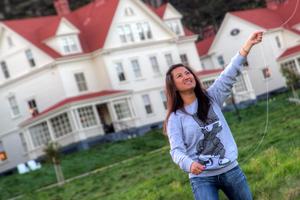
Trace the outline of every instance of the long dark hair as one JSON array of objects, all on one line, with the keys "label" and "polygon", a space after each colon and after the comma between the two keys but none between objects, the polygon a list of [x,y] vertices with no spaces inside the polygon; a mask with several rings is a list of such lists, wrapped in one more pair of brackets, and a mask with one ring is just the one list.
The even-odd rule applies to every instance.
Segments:
[{"label": "long dark hair", "polygon": [[198,103],[197,114],[198,118],[202,120],[202,121],[206,121],[210,105],[210,101],[206,91],[202,86],[201,82],[200,82],[195,74],[191,68],[180,63],[181,64],[176,64],[171,66],[166,73],[165,85],[165,89],[167,100],[167,114],[164,122],[163,131],[166,136],[167,132],[167,123],[170,116],[172,112],[176,112],[179,109],[184,109],[184,103],[177,89],[176,88],[171,72],[175,69],[179,67],[184,67],[194,76],[196,84],[194,90]]}]

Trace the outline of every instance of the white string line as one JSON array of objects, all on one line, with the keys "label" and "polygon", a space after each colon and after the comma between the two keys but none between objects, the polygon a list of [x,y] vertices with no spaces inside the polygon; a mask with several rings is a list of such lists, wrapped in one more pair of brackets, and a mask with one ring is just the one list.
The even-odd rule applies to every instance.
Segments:
[{"label": "white string line", "polygon": [[[240,162],[241,163],[248,161],[254,154],[259,148],[264,140],[268,130],[269,120],[269,82],[270,81],[266,80],[266,91],[267,99],[266,104],[267,102],[266,109],[266,121],[264,130],[263,135],[261,139],[256,147],[251,153],[251,154],[246,157],[245,159]],[[293,12],[289,18],[278,27],[282,27],[290,21],[294,16],[295,15],[299,5],[299,0],[297,0],[295,8]],[[267,65],[264,52],[263,49],[263,43],[262,43],[258,46],[260,46],[260,51],[262,55],[265,68],[267,68]],[[268,43],[270,44],[270,40]]]},{"label": "white string line", "polygon": [[[243,163],[249,160],[254,155],[261,145],[264,140],[267,133],[269,121],[269,81],[267,78],[266,83],[266,93],[267,97],[266,104],[266,120],[265,127],[263,133],[263,135],[258,144],[253,151],[252,150],[250,155],[249,155],[240,162],[241,163]],[[264,65],[266,68],[267,66],[265,56],[263,49],[262,43],[258,46],[260,46],[260,50],[262,54]]]}]

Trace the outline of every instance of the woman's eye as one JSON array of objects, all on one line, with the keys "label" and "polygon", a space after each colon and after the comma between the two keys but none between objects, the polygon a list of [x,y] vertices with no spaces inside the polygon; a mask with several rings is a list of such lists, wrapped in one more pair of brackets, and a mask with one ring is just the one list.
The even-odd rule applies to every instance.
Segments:
[{"label": "woman's eye", "polygon": [[178,74],[176,78],[180,78],[182,75],[180,73],[179,76]]}]

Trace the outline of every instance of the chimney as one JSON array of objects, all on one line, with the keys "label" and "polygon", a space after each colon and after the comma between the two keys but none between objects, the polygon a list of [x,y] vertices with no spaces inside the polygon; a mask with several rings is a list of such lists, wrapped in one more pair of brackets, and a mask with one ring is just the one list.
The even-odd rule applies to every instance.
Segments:
[{"label": "chimney", "polygon": [[286,0],[266,0],[266,4],[268,9],[273,10],[277,10],[280,4],[284,2]]},{"label": "chimney", "polygon": [[57,15],[62,16],[69,14],[71,12],[69,6],[68,0],[54,0],[54,4],[57,14]]}]

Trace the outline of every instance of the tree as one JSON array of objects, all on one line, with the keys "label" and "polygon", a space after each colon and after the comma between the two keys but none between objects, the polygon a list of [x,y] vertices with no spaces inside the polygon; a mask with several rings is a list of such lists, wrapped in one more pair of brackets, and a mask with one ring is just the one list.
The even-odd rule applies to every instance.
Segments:
[{"label": "tree", "polygon": [[44,153],[45,151],[46,155],[52,164],[53,164],[55,171],[58,184],[60,185],[64,184],[64,179],[63,172],[61,166],[60,156],[59,147],[58,143],[54,142],[49,142],[45,148],[44,149]]},{"label": "tree", "polygon": [[281,70],[281,71],[283,75],[286,79],[286,82],[287,86],[291,88],[294,99],[300,100],[299,99],[298,95],[297,93],[295,89],[295,88],[300,81],[300,76],[299,72],[297,72],[290,68],[286,67],[282,67]]}]

